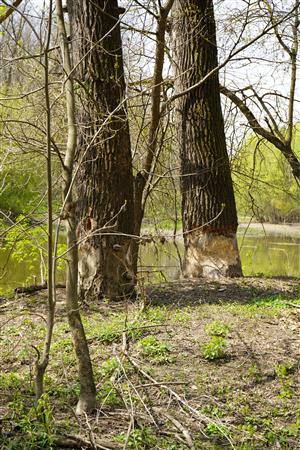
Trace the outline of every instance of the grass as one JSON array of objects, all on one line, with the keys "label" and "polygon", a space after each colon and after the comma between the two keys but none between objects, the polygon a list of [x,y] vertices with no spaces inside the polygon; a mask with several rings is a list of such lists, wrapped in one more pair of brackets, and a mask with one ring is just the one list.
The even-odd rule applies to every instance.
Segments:
[{"label": "grass", "polygon": [[188,446],[180,444],[175,439],[162,437],[157,434],[156,430],[150,427],[142,427],[133,429],[129,434],[127,439],[127,434],[123,432],[115,437],[115,441],[123,445],[127,442],[126,448],[134,450],[145,449],[150,449],[157,450],[161,449],[168,450],[184,450],[188,449]]},{"label": "grass", "polygon": [[[299,327],[297,311],[287,303],[300,304],[300,300],[294,295],[292,299],[284,293],[268,296],[253,288],[253,297],[230,303],[230,292],[223,304],[217,296],[215,302],[201,304],[197,302],[178,306],[179,294],[171,293],[175,302],[164,305],[151,305],[142,313],[137,305],[131,305],[127,315],[122,305],[112,308],[107,304],[83,313],[94,368],[99,414],[88,419],[94,435],[119,443],[133,449],[182,450],[188,448],[184,435],[163,413],[167,412],[177,419],[191,434],[196,449],[213,449],[230,448],[229,440],[236,449],[281,448],[297,448],[300,437],[300,421],[298,348],[293,339]],[[72,412],[79,392],[76,365],[70,333],[63,314],[58,314],[50,362],[45,381],[46,394],[38,408],[34,408],[33,375],[36,353],[32,348],[32,344],[39,348],[44,336],[43,323],[34,309],[42,306],[40,301],[35,302],[27,317],[20,299],[19,304],[14,301],[12,310],[1,318],[0,351],[3,356],[0,377],[2,434],[0,438],[0,448],[19,450],[39,448],[52,449],[54,435],[85,433],[86,427],[84,420],[78,423]],[[166,389],[161,387],[163,383],[174,391],[196,411],[207,418],[201,428],[207,439],[199,431],[199,423]],[[132,365],[121,352],[123,333],[127,329],[128,352],[131,358],[159,384],[155,385]],[[136,417],[129,430],[130,415],[133,410]],[[167,288],[158,293],[164,299],[168,294]],[[290,343],[289,352],[286,356],[286,342]],[[160,424],[157,429],[153,420]],[[22,313],[18,314],[18,304]]]},{"label": "grass", "polygon": [[[288,298],[287,300],[284,296],[279,296],[275,296],[265,297],[259,298],[255,297],[243,304],[237,302],[227,303],[227,301],[225,305],[214,305],[212,309],[216,311],[223,310],[236,316],[247,318],[264,317],[274,317],[279,315],[282,310],[289,309],[291,308]],[[300,306],[300,297],[299,297],[292,300],[292,303]]]},{"label": "grass", "polygon": [[173,361],[173,359],[170,355],[171,349],[170,345],[164,342],[159,341],[155,336],[149,335],[139,341],[137,345],[141,352],[143,356],[147,358],[151,362],[157,364],[164,364],[169,363]]},{"label": "grass", "polygon": [[231,330],[230,326],[219,321],[214,321],[205,326],[205,330],[208,335],[213,336],[226,337],[229,333]]},{"label": "grass", "polygon": [[202,346],[202,354],[205,359],[210,360],[215,360],[223,358],[226,356],[226,349],[227,345],[226,341],[223,337],[219,336],[212,336],[209,342],[208,342]]}]

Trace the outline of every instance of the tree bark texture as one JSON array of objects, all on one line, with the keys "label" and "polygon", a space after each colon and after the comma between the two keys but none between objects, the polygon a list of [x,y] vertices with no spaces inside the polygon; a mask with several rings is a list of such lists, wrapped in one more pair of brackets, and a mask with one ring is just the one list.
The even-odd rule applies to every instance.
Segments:
[{"label": "tree bark texture", "polygon": [[132,164],[123,67],[122,47],[119,20],[118,0],[74,0],[67,3],[71,19],[71,38],[73,43],[75,64],[78,64],[76,76],[78,80],[78,91],[80,99],[79,132],[77,159],[78,171],[76,180],[79,221],[78,231],[79,247],[79,292],[82,299],[96,299],[104,296],[110,299],[119,299],[134,292],[134,282],[129,255],[130,237],[123,235],[132,235],[134,231],[133,224],[134,209]]},{"label": "tree bark texture", "polygon": [[[237,222],[237,215],[225,138],[223,117],[221,109],[218,74],[216,73],[201,86],[191,91],[177,100],[176,108],[178,121],[178,137],[181,160],[182,215],[185,249],[184,276],[189,277],[207,276],[211,278],[222,276],[238,276],[242,274],[236,238]],[[181,92],[195,84],[217,66],[216,32],[212,0],[176,0],[173,20],[175,40],[174,53],[176,72],[175,90]]]}]

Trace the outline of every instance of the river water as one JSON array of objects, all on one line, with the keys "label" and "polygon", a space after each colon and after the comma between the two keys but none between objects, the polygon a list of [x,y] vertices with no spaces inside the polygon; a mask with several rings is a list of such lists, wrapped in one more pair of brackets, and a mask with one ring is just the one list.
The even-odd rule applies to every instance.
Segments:
[{"label": "river water", "polygon": [[[276,226],[269,231],[268,227],[258,229],[254,226],[245,234],[246,228],[240,229],[238,238],[244,275],[249,276],[255,275],[266,276],[285,276],[300,277],[300,227]],[[161,244],[150,243],[141,247],[140,270],[146,281],[153,282],[177,279],[180,274],[180,258],[183,252],[183,244],[179,239],[176,247],[171,240]],[[0,249],[0,295],[6,294],[12,291],[15,287],[40,281],[40,270],[38,264],[32,264],[30,260],[16,261],[8,258],[8,252]],[[63,274],[59,274],[59,278],[63,279]]]}]

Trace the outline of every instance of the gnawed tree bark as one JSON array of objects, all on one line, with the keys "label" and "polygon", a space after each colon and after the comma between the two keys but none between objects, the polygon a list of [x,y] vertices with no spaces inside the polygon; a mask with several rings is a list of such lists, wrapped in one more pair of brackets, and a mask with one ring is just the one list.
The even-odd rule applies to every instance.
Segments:
[{"label": "gnawed tree bark", "polygon": [[75,62],[78,66],[77,74],[80,102],[78,152],[77,156],[78,172],[76,183],[77,187],[79,222],[78,230],[79,248],[79,292],[82,299],[106,297],[110,299],[119,299],[132,294],[134,290],[134,277],[132,273],[129,248],[134,231],[133,222],[134,211],[133,200],[133,179],[129,130],[125,97],[125,88],[119,18],[120,11],[117,0],[105,1],[76,0],[68,2],[72,32],[71,37],[75,54]]},{"label": "gnawed tree bark", "polygon": [[[236,237],[237,225],[237,216],[224,131],[224,123],[221,109],[218,76],[216,71],[205,83],[181,96],[177,99],[178,127],[178,138],[180,149],[181,169],[182,211],[185,251],[184,266],[184,276],[189,278],[203,276],[214,278],[222,276],[240,276],[242,272]],[[174,11],[174,31],[175,49],[174,53],[176,76],[175,88],[177,92],[182,92],[194,85],[217,67],[217,56],[216,33],[212,0],[176,0]]]}]

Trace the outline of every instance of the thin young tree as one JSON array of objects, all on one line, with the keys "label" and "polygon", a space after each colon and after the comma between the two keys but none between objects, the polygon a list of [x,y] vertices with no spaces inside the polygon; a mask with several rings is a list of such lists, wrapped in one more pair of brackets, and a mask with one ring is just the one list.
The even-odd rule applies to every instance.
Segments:
[{"label": "thin young tree", "polygon": [[76,218],[73,200],[73,186],[74,164],[75,155],[77,140],[77,132],[75,106],[75,97],[70,51],[64,19],[62,3],[61,0],[56,0],[56,13],[60,47],[61,49],[63,65],[67,120],[68,125],[67,142],[64,162],[63,185],[63,217],[65,221],[67,233],[67,247],[68,251],[67,255],[66,272],[66,305],[68,320],[71,329],[73,341],[77,359],[79,379],[80,381],[80,395],[76,410],[77,414],[90,411],[95,408],[96,402],[96,390],[94,382],[92,366],[87,342],[79,310],[77,290],[78,276],[78,252],[76,230]]},{"label": "thin young tree", "polygon": [[48,209],[47,216],[47,260],[48,306],[47,311],[46,332],[43,347],[42,354],[36,349],[37,353],[35,387],[36,401],[40,399],[44,391],[44,376],[49,362],[51,346],[52,341],[55,316],[55,287],[53,277],[53,206],[52,173],[51,134],[52,128],[50,95],[49,82],[49,51],[51,39],[52,23],[52,0],[49,6],[49,16],[47,33],[44,48],[44,59],[43,63],[44,75],[44,85],[45,103],[46,117],[45,121],[46,137],[46,156],[47,178],[47,205]]},{"label": "thin young tree", "polygon": [[[160,142],[161,138],[160,133],[165,120],[166,112],[162,104],[162,95],[164,84],[164,78],[163,73],[167,44],[166,42],[167,38],[168,20],[171,9],[175,0],[167,0],[165,3],[159,2],[156,10],[151,12],[155,17],[156,25],[153,76],[151,81],[150,96],[150,108],[149,120],[147,124],[148,132],[146,139],[146,150],[145,154],[141,159],[140,169],[134,179],[134,232],[136,236],[140,236],[141,232],[142,223],[144,216],[147,201],[155,183],[153,181],[153,174],[155,172],[163,144]],[[132,250],[133,270],[136,276],[138,269],[138,259],[139,243],[136,238],[132,243]]]},{"label": "thin young tree", "polygon": [[[215,278],[222,276],[238,276],[242,274],[236,236],[238,222],[224,131],[224,123],[220,100],[218,72],[214,69],[218,67],[215,20],[212,0],[176,0],[174,8],[174,39],[175,43],[174,58],[176,71],[175,92],[187,92],[177,99],[178,129],[178,143],[180,151],[181,163],[182,216],[185,248],[184,275],[189,278],[203,276]],[[197,87],[197,83],[210,73],[212,75]]]}]

